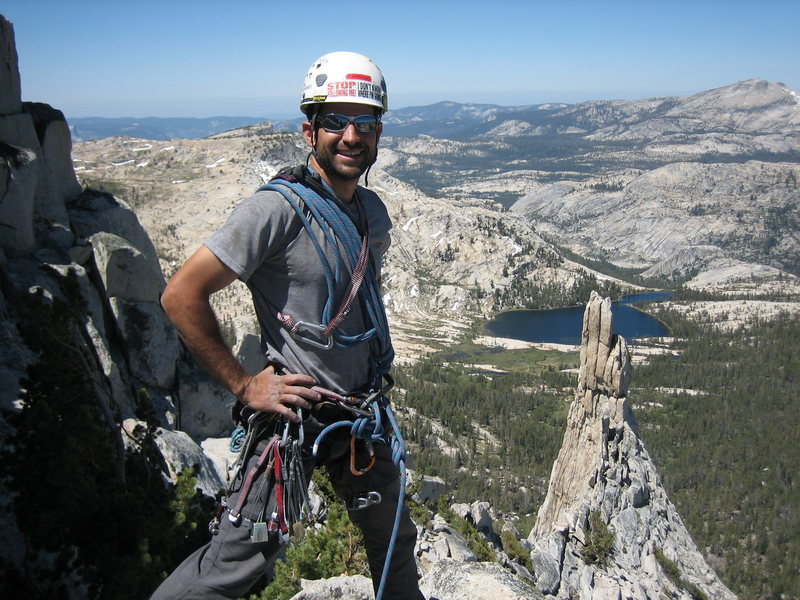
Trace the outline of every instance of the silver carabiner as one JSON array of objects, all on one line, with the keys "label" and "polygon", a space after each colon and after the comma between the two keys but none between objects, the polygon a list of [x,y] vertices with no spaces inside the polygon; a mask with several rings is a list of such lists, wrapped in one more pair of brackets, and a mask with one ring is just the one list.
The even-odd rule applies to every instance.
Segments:
[{"label": "silver carabiner", "polygon": [[289,439],[289,433],[290,421],[287,420],[285,424],[284,429],[281,440],[279,444],[280,448],[286,447],[287,443]]},{"label": "silver carabiner", "polygon": [[363,496],[354,497],[348,508],[351,510],[361,510],[373,505],[381,503],[382,498],[380,493],[376,491],[372,491]]},{"label": "silver carabiner", "polygon": [[[331,349],[334,344],[333,336],[329,334],[324,334],[326,326],[319,324],[314,324],[302,321],[297,321],[289,330],[291,337],[298,341],[320,349],[327,350]],[[320,332],[323,342],[318,341],[312,337],[299,334],[301,330]]]}]

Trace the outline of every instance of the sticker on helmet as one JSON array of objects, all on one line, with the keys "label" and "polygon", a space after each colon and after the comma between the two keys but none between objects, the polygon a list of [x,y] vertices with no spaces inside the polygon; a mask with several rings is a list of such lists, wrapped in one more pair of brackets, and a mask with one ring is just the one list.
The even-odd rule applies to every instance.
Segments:
[{"label": "sticker on helmet", "polygon": [[316,76],[315,82],[318,87],[323,85],[327,79],[327,75],[323,73]]},{"label": "sticker on helmet", "polygon": [[345,79],[350,80],[357,80],[369,82],[372,82],[372,78],[370,75],[364,74],[348,73],[350,74],[346,74]]},{"label": "sticker on helmet", "polygon": [[382,102],[384,97],[381,86],[372,83],[361,81],[338,81],[328,83],[327,89],[329,97],[358,97]]}]

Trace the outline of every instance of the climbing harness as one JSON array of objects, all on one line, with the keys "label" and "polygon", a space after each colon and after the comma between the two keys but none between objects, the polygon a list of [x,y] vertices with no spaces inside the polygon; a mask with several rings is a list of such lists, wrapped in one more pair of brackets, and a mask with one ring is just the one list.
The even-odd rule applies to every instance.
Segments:
[{"label": "climbing harness", "polygon": [[[388,574],[401,520],[405,496],[405,486],[407,477],[405,463],[406,447],[393,412],[385,395],[381,393],[369,402],[368,406],[372,413],[372,417],[357,415],[354,419],[337,421],[326,427],[315,439],[312,453],[315,457],[326,436],[336,429],[349,427],[351,435],[351,471],[355,476],[367,471],[356,472],[354,465],[354,449],[356,440],[363,440],[370,448],[372,443],[387,443],[392,450],[392,460],[400,471],[400,488],[394,522],[376,600],[381,600]],[[355,498],[349,508],[359,510],[381,501],[380,493],[372,492],[363,497]],[[391,431],[384,427],[383,415],[391,424]],[[394,384],[390,377],[387,383],[388,389]],[[373,456],[370,466],[375,461]]]},{"label": "climbing harness", "polygon": [[[302,462],[302,447],[305,442],[301,408],[297,414],[302,418],[298,424],[291,423],[282,418],[272,418],[266,413],[252,413],[247,420],[247,433],[240,443],[240,456],[234,468],[238,467],[241,486],[236,504],[230,508],[223,505],[209,525],[212,534],[217,531],[222,512],[227,508],[228,519],[237,526],[245,522],[250,527],[252,542],[265,542],[275,536],[284,544],[291,534],[298,536],[302,534],[302,521],[309,512],[308,484]],[[349,413],[352,418],[344,418],[325,427],[314,440],[311,454],[316,457],[327,437],[335,430],[349,428],[350,436],[350,471],[357,476],[366,473],[374,463],[373,444],[387,444],[391,449],[392,460],[400,472],[400,486],[396,512],[376,600],[380,600],[388,575],[401,521],[407,475],[405,465],[406,447],[386,394],[394,383],[387,374],[385,385],[379,390],[360,399],[356,394],[344,396],[320,387],[314,387],[324,397],[311,411],[327,403],[340,409],[342,415]],[[380,492],[372,491],[351,499],[346,505],[348,510],[362,510],[382,502]],[[371,459],[365,468],[356,467],[356,445],[359,441],[367,447]],[[248,503],[260,498],[264,504],[256,518],[247,519],[242,515]],[[258,458],[245,475],[244,471],[251,455],[259,452]],[[266,502],[274,494],[274,502]],[[253,485],[260,479],[257,489]]]}]

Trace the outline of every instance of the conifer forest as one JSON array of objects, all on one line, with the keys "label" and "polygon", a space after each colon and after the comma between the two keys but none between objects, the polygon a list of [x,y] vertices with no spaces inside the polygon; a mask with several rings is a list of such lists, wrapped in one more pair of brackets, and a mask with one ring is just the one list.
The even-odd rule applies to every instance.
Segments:
[{"label": "conifer forest", "polygon": [[[799,318],[786,316],[732,332],[721,332],[710,324],[692,323],[676,313],[662,313],[658,316],[680,334],[669,354],[652,357],[649,364],[635,367],[629,396],[645,445],[656,463],[667,490],[701,551],[726,584],[741,598],[792,598],[800,596],[800,493],[798,489],[800,391]],[[522,517],[517,527],[526,535],[546,490],[551,467],[560,446],[576,376],[562,370],[579,364],[577,354],[555,366],[532,350],[498,350],[490,357],[451,352],[432,356],[403,371],[399,379],[406,392],[401,403],[413,409],[405,424],[416,468],[427,474],[439,475],[449,483],[455,501],[487,500],[501,511],[512,511]],[[510,371],[506,374],[479,372],[467,365],[489,361]]]}]

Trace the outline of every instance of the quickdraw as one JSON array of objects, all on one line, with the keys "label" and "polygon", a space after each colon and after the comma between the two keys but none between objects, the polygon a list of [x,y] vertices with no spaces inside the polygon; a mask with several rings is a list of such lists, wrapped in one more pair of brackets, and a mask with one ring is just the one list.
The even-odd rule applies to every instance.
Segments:
[{"label": "quickdraw", "polygon": [[[267,441],[256,462],[244,476],[236,504],[228,508],[228,519],[237,526],[246,520],[251,530],[251,542],[263,542],[276,535],[282,542],[288,541],[290,530],[298,534],[302,529],[301,523],[309,508],[308,487],[302,462],[302,446],[304,442],[303,424],[297,427],[297,435],[290,435],[290,428],[294,425],[281,420],[265,418],[265,413],[256,413],[248,418],[248,431],[243,446],[248,450],[243,450],[237,464],[241,473],[251,453],[254,440],[263,435],[263,424],[265,420],[272,424],[275,432]],[[259,498],[264,503],[259,514],[254,519],[245,519],[242,514],[247,503]],[[209,529],[215,534],[218,530],[220,516],[219,511],[209,525]],[[274,491],[273,511],[267,516],[268,505],[267,501]],[[261,479],[257,489],[253,488],[255,481]],[[276,433],[282,425],[282,434]],[[301,418],[303,412],[298,408]],[[222,510],[226,508],[223,503]]]}]

